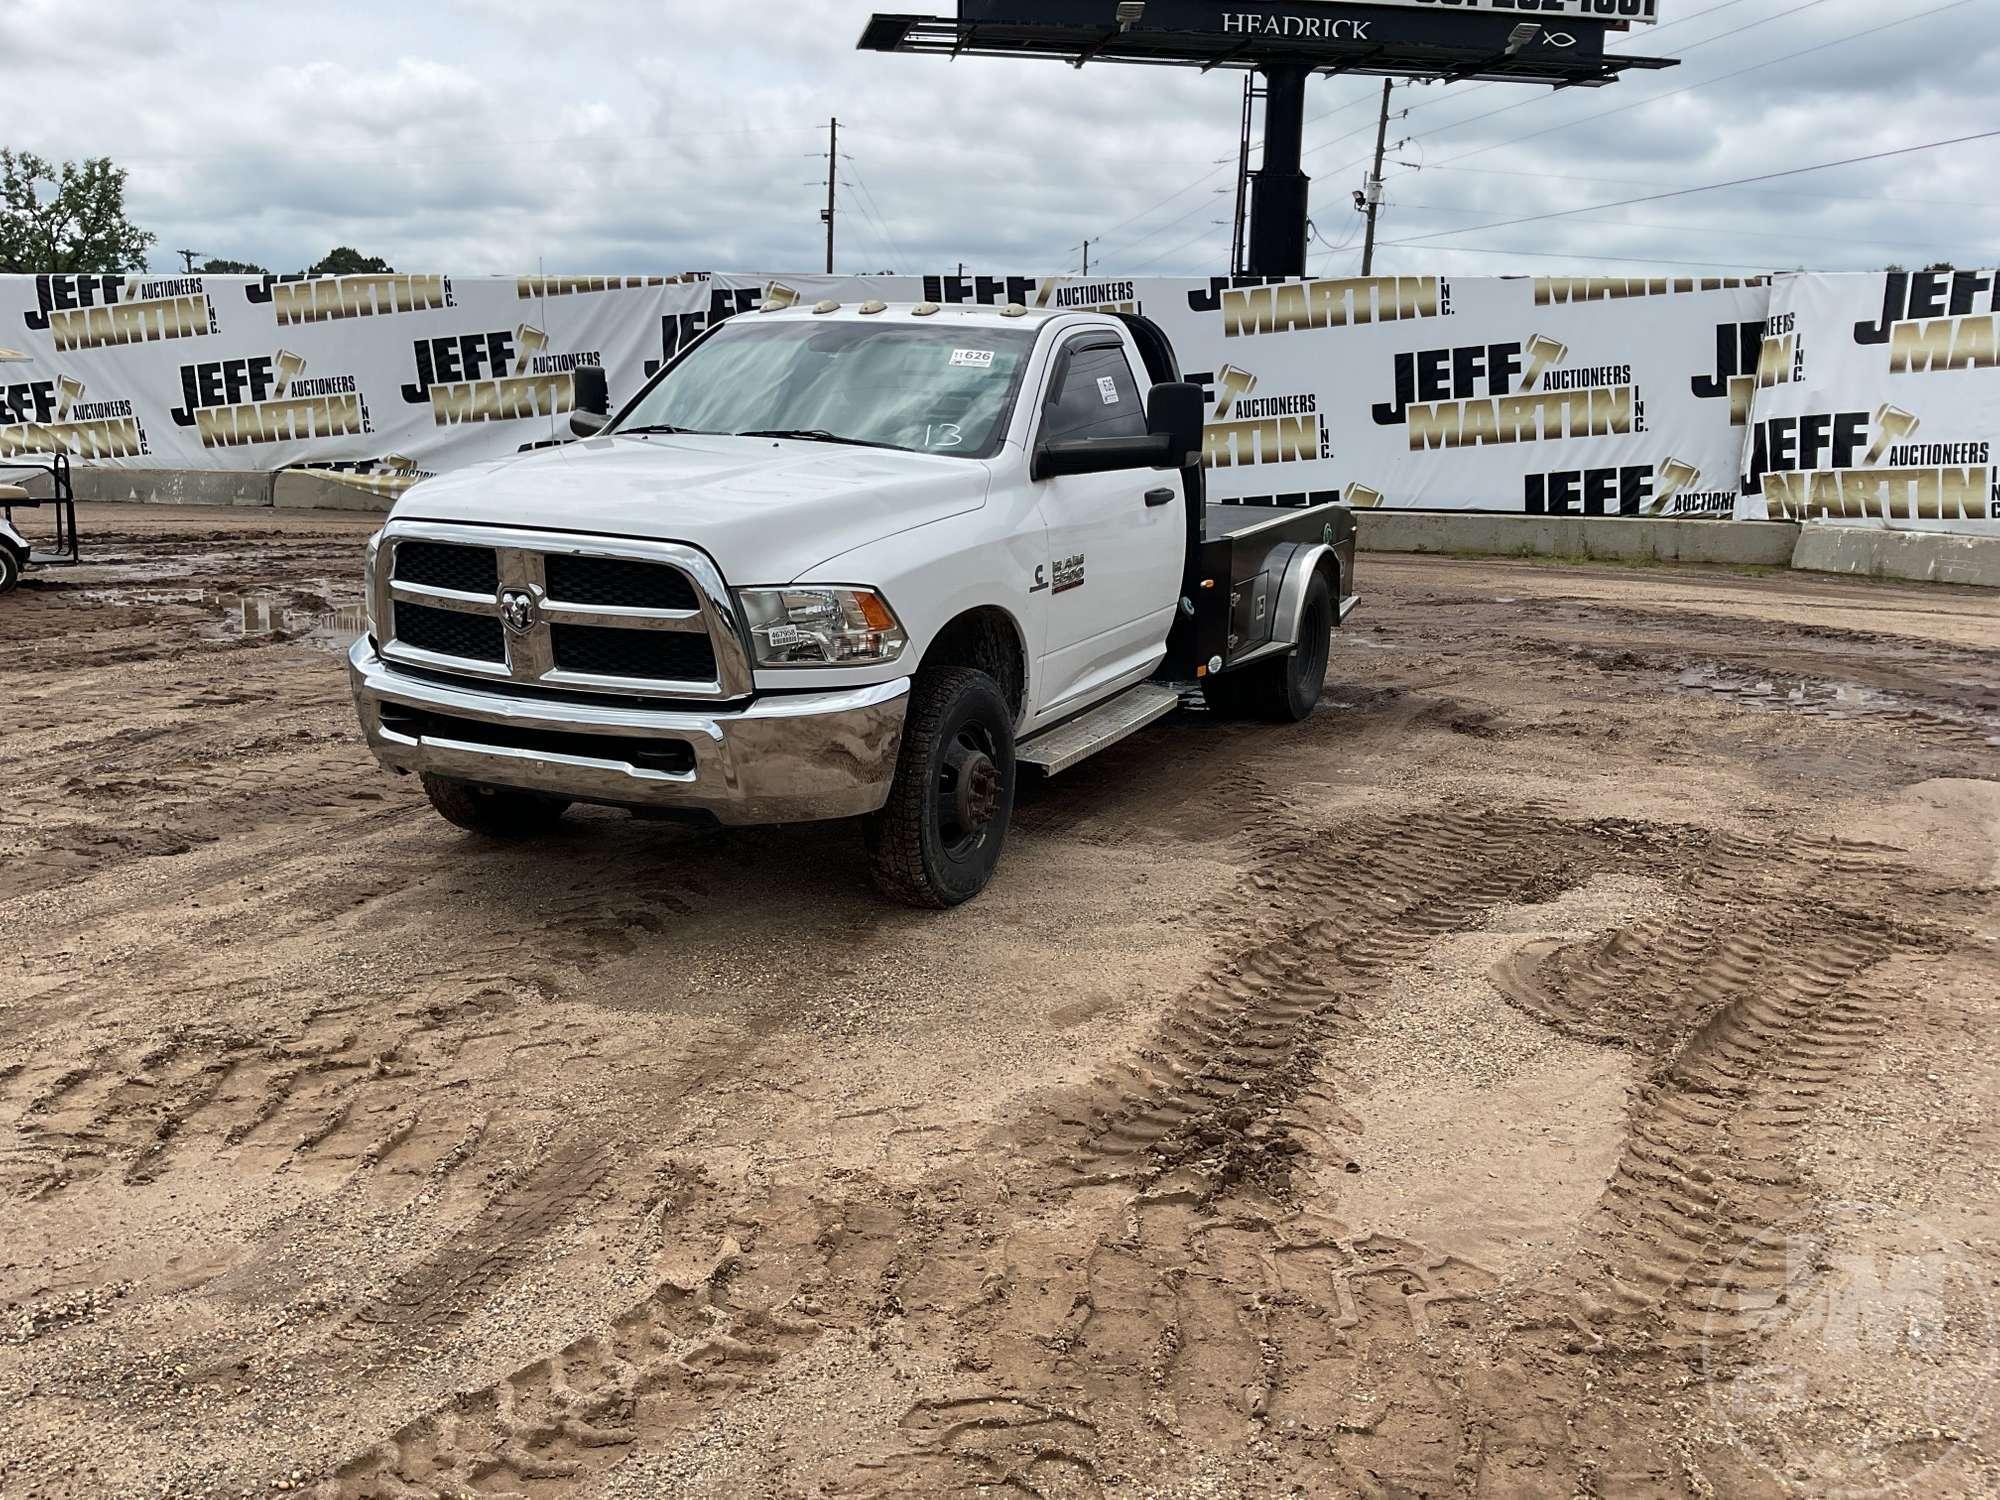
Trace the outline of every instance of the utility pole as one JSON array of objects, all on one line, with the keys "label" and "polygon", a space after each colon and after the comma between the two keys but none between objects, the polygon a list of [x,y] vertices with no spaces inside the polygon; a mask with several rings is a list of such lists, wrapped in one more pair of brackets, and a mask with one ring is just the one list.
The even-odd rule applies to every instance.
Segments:
[{"label": "utility pole", "polygon": [[1082,275],[1087,278],[1090,273],[1090,242],[1087,238],[1082,245],[1083,252]]},{"label": "utility pole", "polygon": [[835,268],[835,231],[837,207],[838,124],[837,117],[830,120],[830,139],[828,159],[827,206],[823,214],[827,237],[826,256],[826,274],[833,275]]},{"label": "utility pole", "polygon": [[1363,277],[1372,276],[1378,216],[1382,191],[1382,177],[1393,80],[1384,78],[1382,102],[1372,169],[1365,191],[1366,234],[1361,273]]},{"label": "utility pole", "polygon": [[186,272],[192,274],[194,270],[194,261],[202,252],[186,249],[182,249],[172,252],[184,258]]}]

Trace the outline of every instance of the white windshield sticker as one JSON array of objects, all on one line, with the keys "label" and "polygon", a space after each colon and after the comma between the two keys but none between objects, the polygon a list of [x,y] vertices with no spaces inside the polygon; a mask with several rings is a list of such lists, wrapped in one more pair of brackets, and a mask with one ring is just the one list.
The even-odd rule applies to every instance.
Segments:
[{"label": "white windshield sticker", "polygon": [[995,354],[993,350],[963,349],[953,351],[950,360],[951,367],[961,367],[991,369],[994,364]]},{"label": "white windshield sticker", "polygon": [[1115,380],[1111,377],[1100,377],[1097,383],[1102,398],[1103,404],[1108,406],[1120,404],[1121,399],[1116,386]]}]

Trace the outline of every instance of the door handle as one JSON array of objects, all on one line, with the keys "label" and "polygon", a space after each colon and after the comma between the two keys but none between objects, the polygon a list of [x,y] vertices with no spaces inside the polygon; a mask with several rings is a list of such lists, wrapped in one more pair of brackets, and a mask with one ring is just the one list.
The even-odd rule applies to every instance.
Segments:
[{"label": "door handle", "polygon": [[1151,490],[1145,496],[1148,508],[1156,508],[1168,505],[1176,498],[1174,489],[1164,487]]}]

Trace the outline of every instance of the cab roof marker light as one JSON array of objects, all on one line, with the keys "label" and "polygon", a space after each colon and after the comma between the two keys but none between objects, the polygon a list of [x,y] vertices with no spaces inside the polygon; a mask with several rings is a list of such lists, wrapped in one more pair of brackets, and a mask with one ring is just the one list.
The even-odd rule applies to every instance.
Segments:
[{"label": "cab roof marker light", "polygon": [[887,303],[877,300],[873,300],[863,304],[859,310],[864,315],[875,315],[887,311]]},{"label": "cab roof marker light", "polygon": [[1028,309],[1018,302],[1009,304],[1001,310],[1000,316],[1010,318],[1021,318],[1027,315]]},{"label": "cab roof marker light", "polygon": [[832,300],[825,300],[817,304],[814,309],[815,315],[825,315],[840,311],[842,303]]},{"label": "cab roof marker light", "polygon": [[942,310],[941,304],[934,302],[924,302],[917,305],[913,310],[913,316],[924,317],[933,316]]}]

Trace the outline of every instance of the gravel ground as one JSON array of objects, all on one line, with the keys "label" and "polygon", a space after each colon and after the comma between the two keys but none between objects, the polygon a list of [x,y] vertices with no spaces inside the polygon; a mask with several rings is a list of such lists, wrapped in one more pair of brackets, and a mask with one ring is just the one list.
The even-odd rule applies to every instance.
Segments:
[{"label": "gravel ground", "polygon": [[87,567],[35,575],[0,607],[9,672],[0,738],[0,1134],[0,1497],[620,1500],[668,1496],[1419,1497],[2000,1496],[2000,1045],[2000,607],[1980,592],[1713,571],[1365,557],[1364,607],[1337,644],[1326,708],[1298,729],[1174,719],[1028,796],[995,889],[942,919],[881,907],[864,889],[851,828],[698,834],[592,811],[533,849],[487,847],[450,830],[358,743],[337,651],[356,629],[361,517],[86,506]]}]

